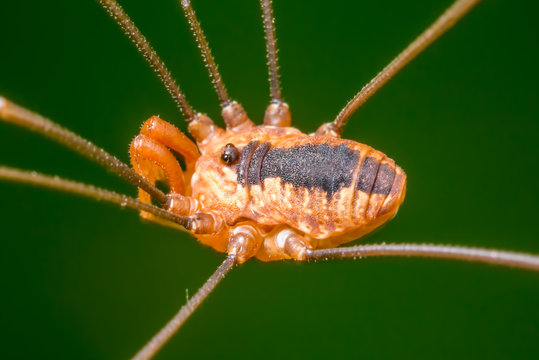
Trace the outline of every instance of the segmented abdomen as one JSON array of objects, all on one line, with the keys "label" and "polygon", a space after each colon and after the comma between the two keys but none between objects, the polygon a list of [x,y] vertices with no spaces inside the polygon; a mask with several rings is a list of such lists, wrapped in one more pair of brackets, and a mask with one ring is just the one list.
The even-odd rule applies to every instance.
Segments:
[{"label": "segmented abdomen", "polygon": [[346,140],[322,137],[294,136],[274,142],[264,142],[252,141],[243,149],[240,161],[237,166],[238,182],[249,187],[250,197],[248,213],[260,223],[270,225],[287,224],[315,238],[327,238],[374,225],[395,212],[404,195],[405,174],[392,160],[369,146]]}]

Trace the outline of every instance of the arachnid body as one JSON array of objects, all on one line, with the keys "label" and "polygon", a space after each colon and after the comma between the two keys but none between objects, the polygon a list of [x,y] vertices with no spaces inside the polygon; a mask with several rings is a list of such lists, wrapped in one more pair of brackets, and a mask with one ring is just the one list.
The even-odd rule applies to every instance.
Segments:
[{"label": "arachnid body", "polygon": [[[131,143],[131,158],[135,170],[154,184],[158,180],[166,181],[170,188],[169,199],[165,206],[169,211],[178,215],[195,217],[186,228],[194,233],[200,241],[222,252],[238,252],[241,263],[254,256],[265,261],[287,259],[305,260],[307,249],[331,248],[358,238],[374,229],[393,217],[404,198],[406,177],[402,169],[384,154],[365,145],[331,136],[307,135],[292,127],[268,125],[255,126],[245,115],[233,128],[226,131],[216,127],[207,117],[203,116],[189,124],[198,144],[199,156],[197,146],[170,124],[154,116],[144,123],[141,133]],[[284,118],[288,126],[290,119],[287,107],[274,111],[280,105],[270,105],[270,111],[287,114],[277,117],[278,121]],[[171,151],[179,153],[186,159],[185,175]],[[243,113],[242,109],[235,103],[224,108],[223,113]],[[140,189],[140,198],[147,203],[151,203],[150,195]],[[241,244],[233,245],[229,240],[241,236]],[[143,216],[151,220],[162,221],[144,211]]]},{"label": "arachnid body", "polygon": [[[366,241],[419,241],[476,245],[536,252],[536,231],[532,225],[535,213],[528,200],[535,195],[533,166],[534,115],[531,64],[535,23],[509,3],[486,1],[374,99],[346,129],[346,137],[375,146],[398,160],[410,176],[409,198],[395,222]],[[295,264],[250,262],[227,282],[163,352],[162,358],[178,356],[246,357],[261,349],[270,335],[280,348],[265,348],[264,355],[351,356],[433,355],[502,357],[534,354],[536,350],[536,279],[533,274],[476,265],[433,261],[392,260],[337,263]],[[185,287],[191,296],[220,257],[181,233],[141,222],[131,213],[72,197],[2,182],[4,245],[3,278],[6,282],[4,323],[11,332],[5,343],[14,356],[31,358],[40,355],[97,358],[126,357],[160,327],[185,296]],[[129,45],[93,2],[72,4],[75,13],[86,17],[66,17],[58,5],[37,3],[8,23],[3,33],[28,26],[29,33],[7,37],[5,47],[14,51],[0,61],[12,70],[2,76],[2,93],[84,135],[126,160],[126,148],[142,120],[155,113],[183,128],[171,102]],[[387,4],[338,2],[321,11],[315,3],[306,10],[278,1],[276,11],[282,53],[286,100],[291,104],[294,126],[310,133],[324,120],[331,119],[342,103],[451,2],[442,4],[391,4],[394,12],[383,11]],[[263,61],[253,61],[258,43],[258,59],[264,57],[257,5],[196,3],[223,71],[233,92],[259,124],[266,104]],[[131,2],[124,4],[182,81],[190,100],[200,107],[212,98],[190,37],[180,18],[176,3],[154,5]],[[96,166],[40,138],[1,124],[3,163],[110,186],[116,181]],[[240,336],[243,344],[223,353]],[[313,341],[313,331],[325,334],[322,341]],[[236,28],[227,19],[242,14]],[[24,57],[52,50],[48,56]],[[252,57],[239,51],[254,48]],[[216,111],[209,109],[212,119],[220,118]],[[119,181],[118,188],[133,191]],[[513,26],[501,27],[510,18]],[[383,23],[383,31],[371,31]]]}]

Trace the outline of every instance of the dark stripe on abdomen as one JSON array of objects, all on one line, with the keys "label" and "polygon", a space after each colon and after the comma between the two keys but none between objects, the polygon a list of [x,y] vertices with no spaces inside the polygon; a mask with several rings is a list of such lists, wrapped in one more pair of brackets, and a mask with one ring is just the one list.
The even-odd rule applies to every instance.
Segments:
[{"label": "dark stripe on abdomen", "polygon": [[253,184],[259,184],[260,182],[262,162],[267,152],[270,147],[270,142],[266,142],[258,146],[252,155],[248,169],[248,173],[247,176],[249,187]]},{"label": "dark stripe on abdomen", "polygon": [[255,150],[259,143],[258,141],[250,141],[241,152],[240,159],[236,166],[237,178],[238,183],[245,186],[248,175],[248,170],[251,159]]},{"label": "dark stripe on abdomen", "polygon": [[355,190],[360,191],[370,194],[373,188],[374,184],[380,164],[376,158],[372,157],[366,157],[362,163],[359,170]]},{"label": "dark stripe on abdomen", "polygon": [[367,156],[361,165],[359,171],[355,189],[369,194],[379,194],[388,195],[392,186],[395,174],[395,168],[389,164],[385,163],[380,164],[380,161],[373,157]]},{"label": "dark stripe on abdomen", "polygon": [[372,192],[378,194],[388,195],[391,189],[393,182],[395,174],[395,168],[389,164],[383,163],[380,167],[377,174],[374,186]]},{"label": "dark stripe on abdomen", "polygon": [[304,188],[311,190],[318,189],[326,192],[328,200],[342,188],[350,186],[352,182],[359,158],[359,151],[351,149],[346,143],[334,146],[327,144],[307,144],[286,148],[269,148],[262,158],[259,177],[249,178],[249,184],[263,183],[265,178],[280,178],[281,182],[291,184],[295,189]]}]

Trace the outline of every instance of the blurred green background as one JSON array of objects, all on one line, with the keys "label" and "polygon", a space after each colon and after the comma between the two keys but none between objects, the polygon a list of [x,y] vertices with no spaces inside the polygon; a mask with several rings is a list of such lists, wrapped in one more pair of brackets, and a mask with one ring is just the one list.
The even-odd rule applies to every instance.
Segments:
[{"label": "blurred green background", "polygon": [[[383,229],[367,237],[364,242],[426,242],[499,248],[539,253],[538,207],[538,41],[537,2],[485,1],[403,71],[354,115],[343,136],[371,145],[392,157],[408,173],[408,194],[398,216]],[[451,358],[530,359],[539,357],[539,274],[519,270],[451,261],[389,258],[308,263],[250,261],[232,272],[159,355],[157,359],[198,358]],[[203,246],[187,234],[140,221],[136,212],[62,193],[0,181],[0,246],[2,358],[122,359],[133,355],[185,302],[187,290],[192,295],[223,259],[223,255]],[[120,30],[94,1],[32,1],[4,1],[0,10],[0,93],[66,126],[128,162],[128,145],[145,119],[156,114],[185,130],[185,124],[165,90]],[[291,107],[294,125],[309,133],[334,116],[352,96],[448,6],[452,0],[374,1],[275,1],[275,10],[284,96]],[[260,122],[268,99],[263,34],[257,0],[201,1],[193,1],[231,95],[241,102],[254,120]],[[193,106],[219,120],[219,106],[177,1],[126,1],[121,2],[173,72]],[[54,174],[134,195],[135,189],[93,163],[33,133],[0,122],[0,164]]]}]

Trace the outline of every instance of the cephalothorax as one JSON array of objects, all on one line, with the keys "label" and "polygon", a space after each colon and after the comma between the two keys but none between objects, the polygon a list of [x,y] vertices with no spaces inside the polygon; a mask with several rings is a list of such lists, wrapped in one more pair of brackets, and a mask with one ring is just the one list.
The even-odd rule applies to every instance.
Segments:
[{"label": "cephalothorax", "polygon": [[[480,0],[458,0],[354,97],[331,123],[322,124],[314,134],[305,134],[292,127],[289,107],[282,99],[278,73],[277,54],[271,0],[261,0],[269,66],[271,101],[265,113],[263,125],[254,125],[240,105],[229,98],[202,30],[188,0],[180,1],[200,48],[220,101],[226,130],[217,127],[209,117],[192,109],[170,73],[146,40],[115,0],[98,0],[123,29],[159,76],[188,121],[188,129],[197,144],[172,125],[154,116],[147,120],[131,144],[130,152],[132,168],[86,140],[50,121],[0,97],[0,118],[46,135],[111,169],[139,188],[139,200],[84,184],[0,166],[0,178],[37,184],[102,199],[140,210],[143,217],[150,220],[178,226],[191,232],[203,243],[228,254],[227,258],[203,286],[172,319],[134,358],[141,359],[151,358],[185,321],[233,266],[254,256],[265,261],[284,259],[308,260],[365,256],[423,256],[469,260],[513,266],[539,271],[539,257],[530,254],[465,247],[422,244],[381,244],[341,248],[337,246],[360,237],[393,217],[405,197],[406,175],[395,162],[382,153],[368,146],[339,138],[349,116],[396,73],[472,8]],[[161,181],[169,188],[166,194],[154,185]]]}]

